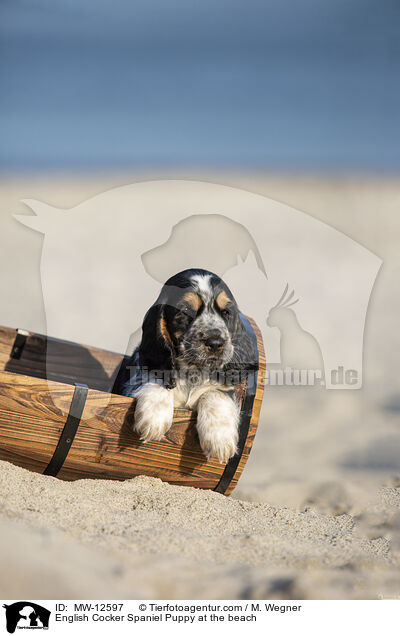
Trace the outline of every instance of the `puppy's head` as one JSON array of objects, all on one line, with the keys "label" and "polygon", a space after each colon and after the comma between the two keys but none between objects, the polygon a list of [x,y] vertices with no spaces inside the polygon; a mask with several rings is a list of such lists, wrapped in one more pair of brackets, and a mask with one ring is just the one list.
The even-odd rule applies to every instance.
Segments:
[{"label": "puppy's head", "polygon": [[[237,304],[227,285],[216,275],[208,271],[199,269],[189,269],[175,275],[166,282],[156,302],[146,316],[143,327],[142,351],[153,352],[153,363],[157,363],[160,369],[172,369],[184,367],[215,370],[222,369],[228,365],[241,362],[247,351],[246,336],[240,318]],[[159,366],[163,358],[163,366]]]}]

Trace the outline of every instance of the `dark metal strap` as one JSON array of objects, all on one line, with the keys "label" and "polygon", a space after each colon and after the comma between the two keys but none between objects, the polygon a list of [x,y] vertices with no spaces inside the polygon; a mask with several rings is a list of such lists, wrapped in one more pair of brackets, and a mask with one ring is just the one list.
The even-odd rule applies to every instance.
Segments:
[{"label": "dark metal strap", "polygon": [[256,356],[256,370],[249,372],[247,380],[245,394],[242,403],[240,418],[239,430],[238,451],[227,463],[218,484],[213,490],[224,495],[235,474],[241,458],[250,427],[253,406],[257,388],[257,384],[259,357],[257,343],[257,338],[249,320],[243,314],[239,314],[246,332],[252,340],[254,345]]},{"label": "dark metal strap", "polygon": [[29,334],[29,332],[21,329],[17,329],[17,333],[12,348],[10,355],[10,358],[16,359],[20,359]]},{"label": "dark metal strap", "polygon": [[88,386],[80,384],[75,384],[75,391],[71,403],[69,413],[52,458],[43,473],[43,474],[55,477],[62,467],[70,449],[77,431],[85,405],[88,392]]}]

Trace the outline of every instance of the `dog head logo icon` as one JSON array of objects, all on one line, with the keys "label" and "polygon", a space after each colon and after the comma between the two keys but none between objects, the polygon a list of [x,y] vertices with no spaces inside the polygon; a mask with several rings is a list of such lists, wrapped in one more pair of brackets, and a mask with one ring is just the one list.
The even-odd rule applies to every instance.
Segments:
[{"label": "dog head logo icon", "polygon": [[6,613],[6,626],[8,633],[12,634],[15,633],[16,629],[48,629],[50,616],[51,612],[45,608],[31,601],[21,601],[8,605],[3,605]]}]

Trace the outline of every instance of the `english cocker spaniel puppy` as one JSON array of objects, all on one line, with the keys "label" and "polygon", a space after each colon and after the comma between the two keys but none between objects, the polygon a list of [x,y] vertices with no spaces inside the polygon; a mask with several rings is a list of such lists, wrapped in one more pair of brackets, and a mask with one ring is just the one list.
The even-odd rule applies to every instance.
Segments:
[{"label": "english cocker spaniel puppy", "polygon": [[249,369],[254,369],[256,356],[254,345],[244,328],[236,301],[226,284],[216,275],[203,269],[188,269],[173,276],[164,285],[158,298],[144,318],[142,340],[126,364],[121,393],[136,398],[134,429],[143,441],[160,440],[172,426],[174,407],[183,407],[197,410],[197,431],[202,450],[208,458],[213,457],[224,463],[237,452],[240,406],[234,395],[235,386],[243,382]]}]

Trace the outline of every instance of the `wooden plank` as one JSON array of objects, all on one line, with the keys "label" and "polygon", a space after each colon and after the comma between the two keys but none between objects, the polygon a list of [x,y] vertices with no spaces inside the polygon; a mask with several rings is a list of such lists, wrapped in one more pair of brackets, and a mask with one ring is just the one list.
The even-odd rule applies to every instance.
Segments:
[{"label": "wooden plank", "polygon": [[53,388],[52,397],[49,392],[49,385],[48,381],[5,372],[0,372],[0,458],[41,473],[53,454],[65,421],[65,411],[68,411],[74,388],[67,385],[58,385]]},{"label": "wooden plank", "polygon": [[[195,414],[190,410],[176,409],[173,427],[162,441],[143,444],[131,430],[134,410],[134,399],[89,390],[83,416],[73,443],[59,477],[65,479],[87,478],[126,479],[141,474],[151,475],[174,483],[212,488],[217,484],[224,467],[214,460],[207,460],[200,449],[195,428]],[[64,424],[74,390],[72,386],[0,371],[0,458],[41,473],[52,457]]]},{"label": "wooden plank", "polygon": [[9,358],[16,335],[16,330],[0,326],[0,369],[16,373],[72,384],[76,382],[86,384],[91,388],[107,392],[111,390],[115,375],[123,358],[123,355],[57,339],[29,332],[21,358],[15,359]]}]

